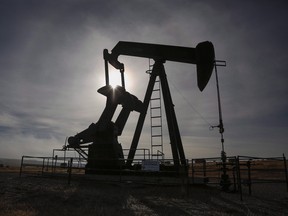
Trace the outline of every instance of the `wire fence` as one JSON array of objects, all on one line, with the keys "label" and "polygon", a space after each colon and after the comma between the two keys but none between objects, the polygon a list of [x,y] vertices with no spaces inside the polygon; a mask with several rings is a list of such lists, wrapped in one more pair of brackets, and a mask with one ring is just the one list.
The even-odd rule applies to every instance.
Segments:
[{"label": "wire fence", "polygon": [[259,194],[265,192],[270,193],[277,184],[277,189],[281,188],[281,190],[287,193],[288,189],[287,161],[284,155],[281,157],[272,157],[266,158],[262,157],[240,156],[227,157],[227,161],[223,162],[220,157],[210,158],[192,159],[190,165],[189,171],[193,184],[198,183],[220,185],[223,176],[223,168],[229,177],[229,178],[226,184],[229,184],[230,190],[235,192],[239,192],[242,200],[243,198],[243,193],[253,194]]},{"label": "wire fence", "polygon": [[178,184],[179,178],[179,172],[175,169],[173,160],[166,159],[165,161],[160,161],[148,159],[134,159],[131,167],[127,168],[125,164],[127,160],[121,159],[114,160],[108,159],[97,159],[89,158],[90,165],[89,167],[86,160],[76,157],[60,157],[56,155],[53,157],[45,157],[23,156],[22,157],[20,169],[20,176],[26,175],[49,176],[58,176],[67,177],[69,184],[71,180],[78,177],[98,180],[119,181],[131,181],[162,184]]},{"label": "wire fence", "polygon": [[[285,156],[279,157],[259,158],[261,157],[239,156],[228,157],[224,163],[221,157],[209,158],[200,158],[187,160],[187,166],[174,167],[174,159],[150,160],[152,159],[135,159],[129,169],[125,165],[127,160],[114,160],[108,159],[94,160],[95,164],[91,167],[87,166],[87,161],[79,157],[60,157],[53,154],[53,157],[45,157],[23,156],[21,161],[20,176],[25,175],[40,175],[61,176],[67,179],[69,185],[71,180],[78,178],[91,178],[95,180],[114,181],[131,181],[158,184],[180,184],[187,189],[189,185],[198,184],[202,184],[218,186],[223,186],[223,170],[227,174],[228,180],[224,183],[228,185],[230,191],[239,193],[242,201],[244,194],[260,194],[265,192],[269,195],[270,191],[280,190],[288,193],[288,183],[287,162]],[[85,174],[94,174],[92,175],[83,175]]]}]

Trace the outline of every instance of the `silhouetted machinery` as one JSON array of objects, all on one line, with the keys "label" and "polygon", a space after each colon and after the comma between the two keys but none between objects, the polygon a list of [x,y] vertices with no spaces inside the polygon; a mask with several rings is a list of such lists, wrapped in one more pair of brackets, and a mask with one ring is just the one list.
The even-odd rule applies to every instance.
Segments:
[{"label": "silhouetted machinery", "polygon": [[[97,123],[92,123],[87,129],[68,139],[68,148],[73,148],[78,151],[81,155],[87,159],[86,170],[101,169],[114,169],[129,168],[132,166],[149,104],[156,79],[159,75],[162,91],[169,134],[174,166],[176,171],[181,166],[186,166],[186,160],[178,125],[165,71],[164,64],[166,61],[170,61],[193,64],[196,64],[197,70],[197,78],[198,88],[203,91],[209,80],[213,70],[215,59],[214,48],[212,43],[208,41],[199,43],[195,48],[131,42],[120,41],[109,54],[107,49],[104,50],[105,72],[106,85],[98,90],[99,93],[107,97],[106,106]],[[143,102],[136,97],[125,90],[124,65],[117,60],[120,55],[139,57],[153,59],[154,63],[147,89]],[[124,128],[131,111],[135,111],[140,113],[127,159],[124,160],[123,151],[121,145],[118,141],[118,136],[120,136]],[[118,86],[113,89],[109,84],[109,78],[108,63],[120,71],[122,86]],[[122,105],[122,109],[115,122],[111,121],[118,105]],[[83,150],[88,148],[88,154]]]}]

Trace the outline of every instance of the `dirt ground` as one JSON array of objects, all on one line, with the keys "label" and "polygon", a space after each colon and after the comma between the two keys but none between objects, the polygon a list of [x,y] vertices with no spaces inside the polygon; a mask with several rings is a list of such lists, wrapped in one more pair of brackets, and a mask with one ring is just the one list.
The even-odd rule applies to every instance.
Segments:
[{"label": "dirt ground", "polygon": [[246,192],[243,196],[243,201],[241,201],[239,193],[229,193],[221,192],[217,187],[199,186],[191,186],[185,189],[180,186],[170,186],[139,184],[131,182],[97,182],[90,180],[72,179],[71,184],[67,185],[67,179],[60,178],[28,176],[23,176],[20,178],[18,173],[0,173],[0,215],[30,216],[39,215],[65,215],[69,216],[78,215],[123,215],[127,216],[132,215],[158,215],[173,216],[178,215],[239,215],[288,215],[288,198],[285,186],[283,187],[275,186],[270,192],[257,194],[254,189],[252,196],[249,196]]}]

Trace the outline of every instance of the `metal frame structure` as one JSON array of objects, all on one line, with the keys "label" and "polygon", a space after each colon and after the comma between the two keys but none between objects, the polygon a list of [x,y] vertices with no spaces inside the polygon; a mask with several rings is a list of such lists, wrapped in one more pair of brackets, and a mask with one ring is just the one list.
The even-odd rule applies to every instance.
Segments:
[{"label": "metal frame structure", "polygon": [[[215,59],[214,47],[212,43],[208,41],[199,43],[195,48],[143,43],[120,41],[109,53],[106,48],[103,53],[105,66],[105,73],[106,85],[97,91],[107,97],[106,106],[100,118],[96,124],[92,123],[87,129],[68,139],[68,148],[80,149],[84,148],[88,148],[88,167],[102,167],[109,168],[105,165],[105,160],[110,159],[118,162],[109,165],[112,168],[123,166],[119,161],[123,162],[123,151],[121,146],[118,142],[117,137],[120,136],[131,111],[136,111],[140,113],[125,166],[128,168],[132,166],[135,155],[147,112],[154,86],[157,76],[160,79],[164,104],[170,140],[173,159],[175,169],[178,170],[180,166],[186,166],[187,164],[181,138],[173,102],[170,91],[164,66],[165,61],[171,61],[192,64],[196,64],[197,70],[197,79],[199,91],[203,91],[210,79],[214,67]],[[119,55],[123,55],[153,59],[155,62],[150,77],[143,103],[136,97],[125,91],[124,64],[118,61]],[[122,86],[117,86],[114,90],[109,84],[109,74],[108,63],[120,71]],[[116,108],[120,103],[123,107],[115,123],[111,121]]]}]

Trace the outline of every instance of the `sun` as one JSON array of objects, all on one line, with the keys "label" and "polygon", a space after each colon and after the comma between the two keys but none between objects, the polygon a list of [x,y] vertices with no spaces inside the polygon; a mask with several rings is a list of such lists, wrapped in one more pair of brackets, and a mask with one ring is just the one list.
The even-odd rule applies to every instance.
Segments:
[{"label": "sun", "polygon": [[[121,75],[120,71],[118,70],[112,70],[110,71],[109,72],[109,85],[111,85],[114,89],[118,84],[118,86],[122,86]],[[129,75],[130,74],[127,70],[126,72],[125,70],[124,75],[125,88],[131,89],[133,86],[133,82],[132,84],[131,79]]]},{"label": "sun", "polygon": [[109,83],[114,89],[117,85],[121,86],[121,75],[119,71],[115,70],[111,70],[109,73]]}]

